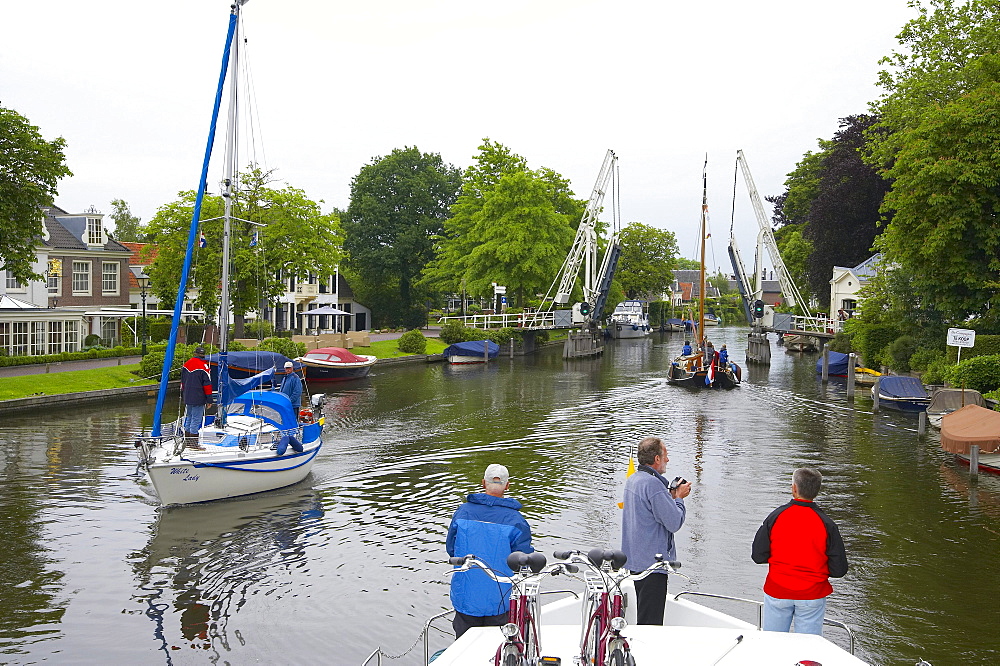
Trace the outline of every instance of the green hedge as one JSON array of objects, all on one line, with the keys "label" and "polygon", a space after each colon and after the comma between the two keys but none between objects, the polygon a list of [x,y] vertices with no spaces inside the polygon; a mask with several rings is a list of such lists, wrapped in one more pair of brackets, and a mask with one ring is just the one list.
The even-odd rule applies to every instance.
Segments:
[{"label": "green hedge", "polygon": [[0,367],[4,367],[28,365],[37,365],[69,361],[88,360],[98,358],[110,358],[140,355],[141,347],[125,347],[119,346],[112,349],[93,349],[89,351],[73,352],[66,352],[55,354],[24,356],[0,356]]},{"label": "green hedge", "polygon": [[398,348],[400,352],[416,354],[423,354],[426,352],[427,340],[420,330],[414,329],[404,333],[398,340]]},{"label": "green hedge", "polygon": [[[968,360],[964,360],[957,365],[950,368],[947,374],[948,381],[952,386],[972,389],[984,394],[1000,388],[1000,355],[989,355],[987,356],[979,356]],[[977,335],[977,346],[979,340]]]},{"label": "green hedge", "polygon": [[[975,346],[970,348],[962,348],[962,356],[963,362],[974,357],[1000,354],[1000,335],[977,335],[975,339]],[[959,347],[948,346],[947,351],[948,359],[954,364],[957,360]]]}]

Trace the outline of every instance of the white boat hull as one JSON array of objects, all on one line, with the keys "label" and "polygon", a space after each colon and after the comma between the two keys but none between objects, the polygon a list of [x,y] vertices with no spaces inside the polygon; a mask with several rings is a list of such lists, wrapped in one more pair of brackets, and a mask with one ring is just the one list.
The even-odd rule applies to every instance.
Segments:
[{"label": "white boat hull", "polygon": [[470,356],[456,355],[454,356],[448,356],[447,359],[450,364],[481,364],[487,362],[484,358],[484,356]]},{"label": "white boat hull", "polygon": [[[645,666],[666,666],[674,664],[689,666],[710,666],[720,662],[730,665],[793,664],[811,661],[827,666],[857,666],[866,663],[821,636],[806,634],[760,631],[757,626],[673,595],[668,595],[663,626],[634,625],[634,603],[628,605],[625,617],[631,622],[622,633],[627,638],[635,663]],[[541,655],[561,658],[562,664],[574,664],[579,656],[581,601],[567,597],[543,606],[540,627]],[[436,666],[462,666],[490,663],[503,638],[499,627],[471,628],[433,661]]]},{"label": "white boat hull", "polygon": [[608,325],[608,330],[611,337],[617,339],[628,339],[641,338],[649,336],[651,332],[648,325],[636,325],[625,323],[617,323],[613,322]]}]

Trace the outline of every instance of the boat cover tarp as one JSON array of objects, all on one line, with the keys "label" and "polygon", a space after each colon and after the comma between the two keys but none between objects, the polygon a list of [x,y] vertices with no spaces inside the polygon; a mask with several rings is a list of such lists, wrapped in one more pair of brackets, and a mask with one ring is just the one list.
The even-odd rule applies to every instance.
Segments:
[{"label": "boat cover tarp", "polygon": [[[848,354],[833,351],[829,351],[829,356],[828,375],[847,375],[850,358]],[[821,355],[816,364],[816,368],[817,374],[821,374],[822,370],[823,360]]]},{"label": "boat cover tarp", "polygon": [[914,377],[900,376],[896,376],[886,377],[880,377],[879,388],[880,395],[892,398],[900,399],[927,398],[929,397],[920,379]]},{"label": "boat cover tarp", "polygon": [[964,390],[964,405],[963,402],[963,389],[943,388],[934,392],[932,399],[927,409],[928,415],[943,414],[953,412],[966,405],[974,404],[983,407],[987,406],[985,400],[979,392],[974,390],[968,389]]},{"label": "boat cover tarp", "polygon": [[491,359],[496,358],[499,353],[499,345],[491,341],[479,340],[452,344],[444,350],[443,354],[445,357],[456,356],[477,356],[482,357],[484,353],[484,343],[488,344],[488,357]]},{"label": "boat cover tarp", "polygon": [[671,319],[667,319],[667,323],[673,325],[677,325],[682,326],[684,325],[684,321],[682,319],[676,318],[669,318]]},{"label": "boat cover tarp", "polygon": [[297,415],[288,396],[278,391],[250,391],[234,399],[233,405],[243,406],[243,413],[250,415],[261,413],[260,409],[253,409],[258,406],[272,409],[279,416],[275,420],[278,426],[284,430],[292,429],[297,427]]},{"label": "boat cover tarp", "polygon": [[370,359],[355,355],[347,349],[334,347],[325,347],[311,350],[303,357],[307,360],[311,358],[329,362],[356,363],[367,363]]},{"label": "boat cover tarp", "polygon": [[969,454],[971,445],[979,445],[981,453],[1000,453],[1000,413],[977,405],[967,405],[942,417],[940,441],[943,450],[952,453]]},{"label": "boat cover tarp", "polygon": [[[287,374],[284,367],[285,362],[293,360],[279,353],[270,351],[232,351],[227,353],[227,363],[230,377],[237,379],[244,379],[270,368],[274,368],[276,374],[281,375]],[[206,355],[206,360],[211,366],[213,383],[217,383],[217,378],[219,354]],[[300,362],[293,361],[293,371],[300,371],[303,367]]]}]

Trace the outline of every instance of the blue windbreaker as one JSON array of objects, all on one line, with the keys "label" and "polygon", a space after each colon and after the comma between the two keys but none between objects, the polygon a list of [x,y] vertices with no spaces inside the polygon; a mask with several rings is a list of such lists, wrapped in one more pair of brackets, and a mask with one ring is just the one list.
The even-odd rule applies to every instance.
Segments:
[{"label": "blue windbreaker", "polygon": [[[520,511],[522,504],[513,498],[496,497],[483,493],[468,494],[467,500],[455,512],[447,535],[446,548],[449,556],[475,555],[500,575],[509,576],[513,573],[506,563],[507,556],[514,551],[532,553],[530,528]],[[452,576],[450,597],[455,610],[468,615],[482,617],[499,615],[508,611],[510,584],[495,582],[478,568]]]}]

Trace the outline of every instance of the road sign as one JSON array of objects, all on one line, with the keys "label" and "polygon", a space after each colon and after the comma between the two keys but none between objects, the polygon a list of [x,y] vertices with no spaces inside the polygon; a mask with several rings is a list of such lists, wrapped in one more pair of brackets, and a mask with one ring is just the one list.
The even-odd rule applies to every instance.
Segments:
[{"label": "road sign", "polygon": [[494,285],[494,291],[495,295],[502,295],[506,293],[506,286],[496,285]]},{"label": "road sign", "polygon": [[975,331],[967,329],[949,328],[947,334],[947,345],[952,346],[969,348],[974,347],[975,339]]}]

